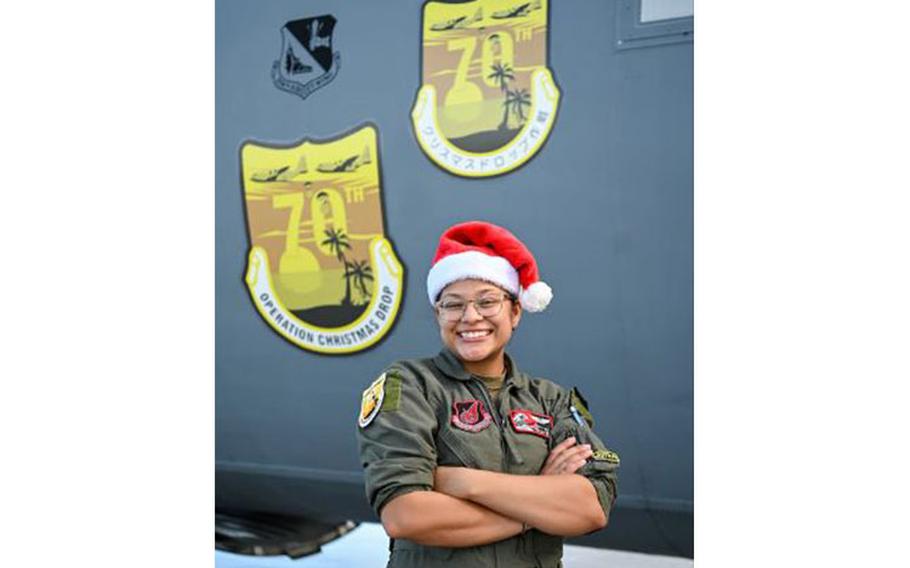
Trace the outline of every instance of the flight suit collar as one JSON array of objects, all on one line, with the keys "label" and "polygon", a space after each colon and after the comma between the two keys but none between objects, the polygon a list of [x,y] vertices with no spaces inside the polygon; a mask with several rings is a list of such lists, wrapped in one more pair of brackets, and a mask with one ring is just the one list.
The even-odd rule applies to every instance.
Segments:
[{"label": "flight suit collar", "polygon": [[[449,349],[445,348],[432,360],[440,371],[451,378],[463,381],[471,380],[472,376],[469,372],[465,370],[460,360]],[[506,352],[505,357],[507,365],[507,374],[503,384],[504,387],[511,384],[521,388],[526,388],[528,381],[524,374],[519,370],[513,358]]]}]

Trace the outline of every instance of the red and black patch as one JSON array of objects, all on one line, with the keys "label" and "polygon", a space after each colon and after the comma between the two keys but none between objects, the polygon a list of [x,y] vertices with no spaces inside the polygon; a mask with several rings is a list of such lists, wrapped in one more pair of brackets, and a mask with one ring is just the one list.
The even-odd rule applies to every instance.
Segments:
[{"label": "red and black patch", "polygon": [[476,400],[466,400],[453,402],[453,413],[451,419],[452,425],[460,429],[471,432],[478,432],[483,430],[489,426],[492,422],[492,416],[484,407],[483,402]]},{"label": "red and black patch", "polygon": [[535,413],[529,410],[521,409],[510,411],[510,422],[514,430],[518,433],[530,434],[544,438],[549,439],[550,435],[550,431],[553,424],[553,417],[548,415]]}]

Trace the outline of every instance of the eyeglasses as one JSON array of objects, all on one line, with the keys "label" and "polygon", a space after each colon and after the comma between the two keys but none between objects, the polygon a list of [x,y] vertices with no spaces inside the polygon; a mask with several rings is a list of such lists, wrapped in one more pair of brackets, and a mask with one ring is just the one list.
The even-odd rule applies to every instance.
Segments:
[{"label": "eyeglasses", "polygon": [[485,318],[489,318],[494,317],[501,312],[504,301],[511,298],[507,293],[500,296],[485,296],[475,299],[466,301],[461,299],[445,299],[437,302],[436,306],[438,315],[444,320],[450,322],[458,321],[464,317],[468,304],[473,304],[476,311],[479,315]]}]

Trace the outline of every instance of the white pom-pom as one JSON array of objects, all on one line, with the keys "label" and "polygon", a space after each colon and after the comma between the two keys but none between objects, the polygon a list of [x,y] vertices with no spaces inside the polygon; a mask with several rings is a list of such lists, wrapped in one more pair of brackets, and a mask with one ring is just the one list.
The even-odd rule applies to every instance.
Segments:
[{"label": "white pom-pom", "polygon": [[528,288],[521,291],[519,300],[522,307],[529,312],[539,312],[544,310],[548,305],[552,299],[553,295],[552,290],[545,282],[539,281],[530,285]]}]

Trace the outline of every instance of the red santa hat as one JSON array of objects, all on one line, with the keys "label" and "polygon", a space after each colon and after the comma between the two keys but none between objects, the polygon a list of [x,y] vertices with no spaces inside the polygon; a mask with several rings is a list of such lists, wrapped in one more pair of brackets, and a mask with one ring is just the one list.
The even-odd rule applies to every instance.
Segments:
[{"label": "red santa hat", "polygon": [[443,233],[427,279],[427,289],[430,302],[434,303],[443,289],[453,282],[468,279],[477,279],[487,281],[497,285],[518,298],[521,305],[526,311],[539,312],[546,308],[553,296],[551,288],[540,280],[536,261],[524,244],[508,230],[490,223],[478,221],[470,221],[453,226]]}]

